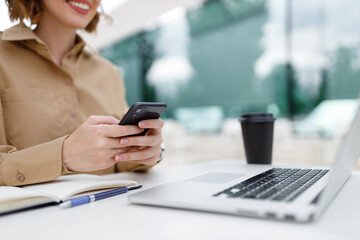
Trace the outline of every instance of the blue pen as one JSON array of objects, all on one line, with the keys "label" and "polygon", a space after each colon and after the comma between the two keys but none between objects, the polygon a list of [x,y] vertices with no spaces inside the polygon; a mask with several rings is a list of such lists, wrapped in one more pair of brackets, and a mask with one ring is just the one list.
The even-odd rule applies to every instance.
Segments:
[{"label": "blue pen", "polygon": [[127,192],[128,191],[138,189],[142,187],[142,185],[134,185],[136,186],[118,188],[107,191],[81,197],[75,198],[65,201],[59,205],[62,208],[67,208],[77,206],[88,203],[96,201],[110,197],[122,194]]}]

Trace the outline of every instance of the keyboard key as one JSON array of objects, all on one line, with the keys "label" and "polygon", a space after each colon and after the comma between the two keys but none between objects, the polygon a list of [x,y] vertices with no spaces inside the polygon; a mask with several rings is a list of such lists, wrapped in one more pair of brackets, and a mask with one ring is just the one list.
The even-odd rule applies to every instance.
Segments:
[{"label": "keyboard key", "polygon": [[260,200],[270,199],[274,201],[292,201],[326,174],[330,170],[310,169],[273,168],[250,178],[231,187],[213,195],[215,197],[245,198],[246,199],[262,199]]},{"label": "keyboard key", "polygon": [[250,191],[246,190],[241,190],[233,194],[229,195],[228,196],[228,197],[233,198],[241,197],[248,193]]}]

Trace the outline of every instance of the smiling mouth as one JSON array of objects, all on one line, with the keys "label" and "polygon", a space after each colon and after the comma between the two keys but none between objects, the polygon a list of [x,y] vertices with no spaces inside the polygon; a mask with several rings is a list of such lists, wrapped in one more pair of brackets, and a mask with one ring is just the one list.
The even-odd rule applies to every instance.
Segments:
[{"label": "smiling mouth", "polygon": [[68,4],[72,6],[80,9],[83,10],[87,11],[91,9],[90,8],[91,6],[87,4],[83,3],[81,3],[74,1],[67,1]]}]

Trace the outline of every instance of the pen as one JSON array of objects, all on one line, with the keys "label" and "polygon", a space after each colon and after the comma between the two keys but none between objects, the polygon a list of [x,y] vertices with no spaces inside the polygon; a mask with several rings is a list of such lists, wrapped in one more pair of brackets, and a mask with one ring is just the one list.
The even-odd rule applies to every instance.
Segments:
[{"label": "pen", "polygon": [[64,201],[64,202],[59,205],[62,208],[67,208],[77,206],[88,203],[96,201],[110,197],[122,194],[127,192],[128,191],[138,189],[142,187],[142,185],[134,185],[136,186],[118,188],[90,195],[79,197]]}]

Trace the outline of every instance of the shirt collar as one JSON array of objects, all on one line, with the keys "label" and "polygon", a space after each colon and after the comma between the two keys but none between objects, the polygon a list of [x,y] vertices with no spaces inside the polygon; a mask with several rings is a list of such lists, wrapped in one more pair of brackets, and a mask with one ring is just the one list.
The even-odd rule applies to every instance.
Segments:
[{"label": "shirt collar", "polygon": [[[20,23],[10,28],[5,30],[2,35],[2,40],[9,41],[35,41],[39,44],[45,46],[45,43],[28,27],[22,22],[20,22]],[[76,54],[80,53],[83,49],[85,45],[85,43],[82,38],[78,35],[76,35],[75,46],[69,51],[73,53],[71,54]]]},{"label": "shirt collar", "polygon": [[30,29],[24,23],[20,22],[20,23],[4,31],[2,36],[2,40],[11,41],[16,41],[31,40],[35,40],[40,43],[43,44],[45,43]]}]

